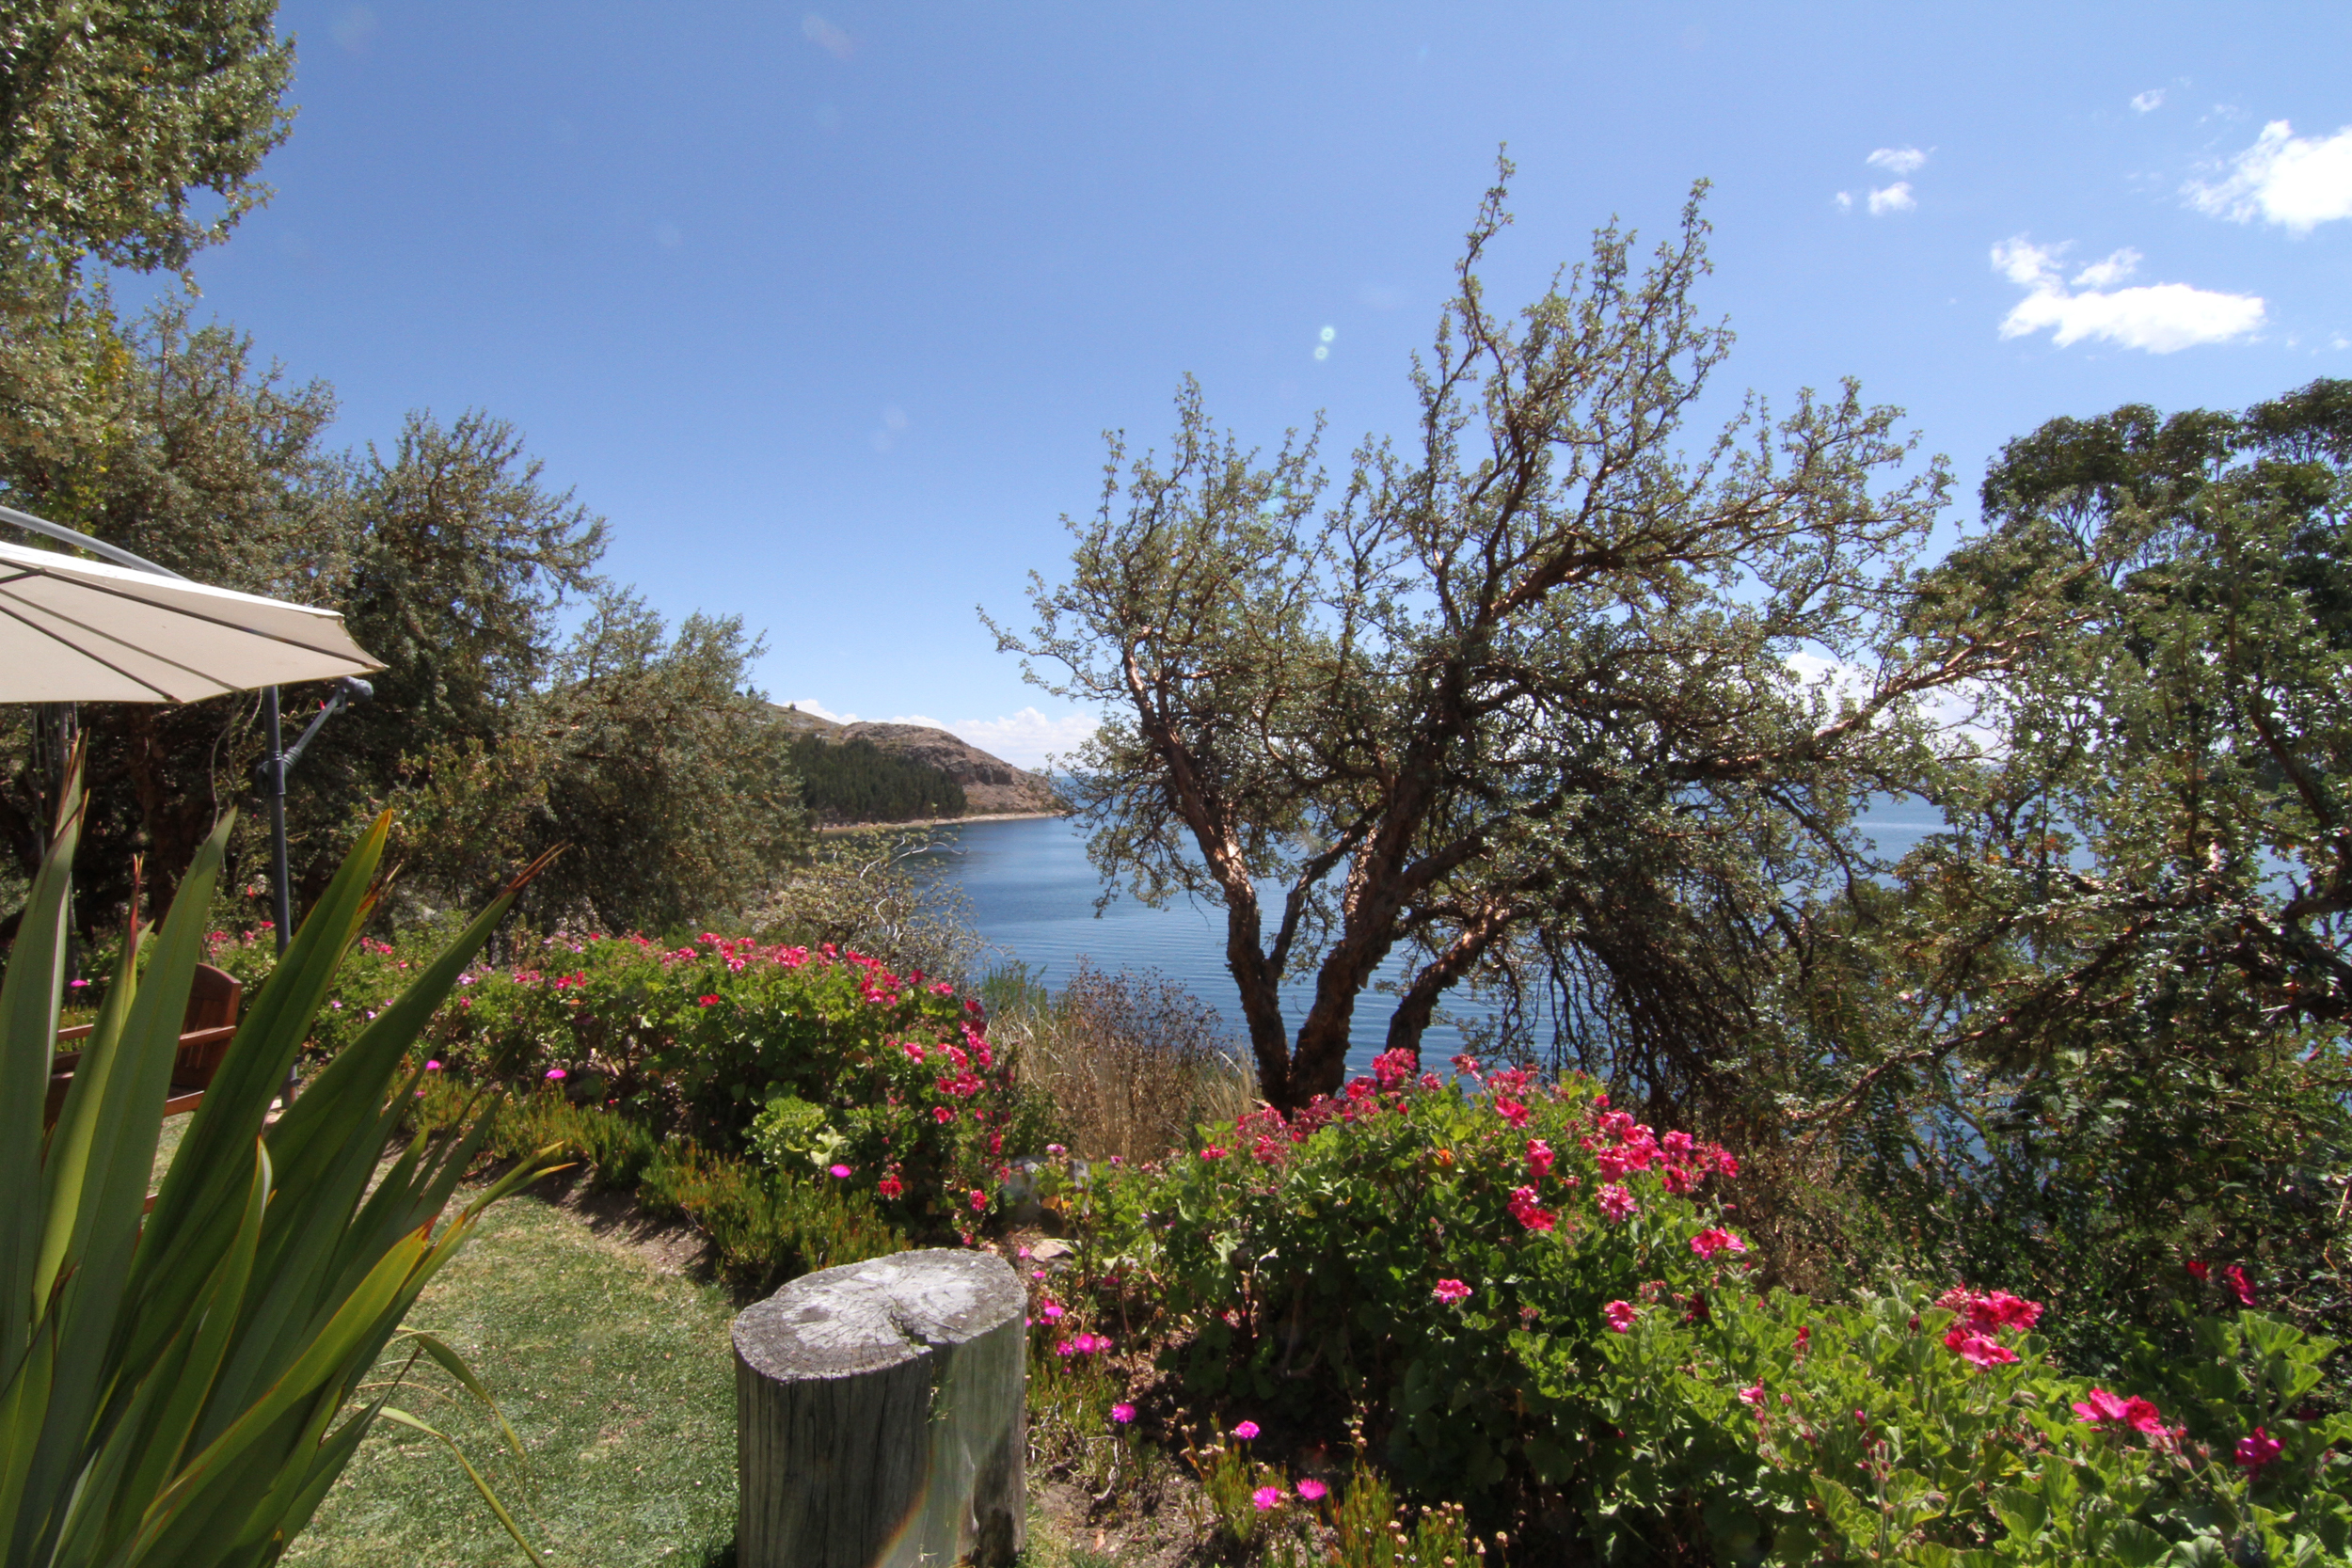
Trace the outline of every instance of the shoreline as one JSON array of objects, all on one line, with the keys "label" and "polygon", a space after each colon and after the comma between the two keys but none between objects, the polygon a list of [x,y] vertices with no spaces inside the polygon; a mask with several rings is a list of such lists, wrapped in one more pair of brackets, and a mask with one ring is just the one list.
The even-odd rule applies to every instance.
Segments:
[{"label": "shoreline", "polygon": [[968,815],[950,818],[917,819],[902,821],[820,825],[815,831],[821,836],[862,832],[960,825],[967,823],[1055,818],[1071,816],[1072,813],[1065,811],[1031,811]]}]

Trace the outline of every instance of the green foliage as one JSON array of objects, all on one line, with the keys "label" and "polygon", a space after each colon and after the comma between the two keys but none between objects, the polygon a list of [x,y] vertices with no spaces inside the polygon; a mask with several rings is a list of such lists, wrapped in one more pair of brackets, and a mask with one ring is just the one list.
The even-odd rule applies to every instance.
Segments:
[{"label": "green foliage", "polygon": [[885,752],[861,735],[838,743],[807,735],[793,742],[791,757],[807,806],[827,821],[860,823],[893,822],[961,816],[968,807],[963,787],[943,770],[906,756]]},{"label": "green foliage", "polygon": [[[69,870],[80,823],[68,816],[39,872],[0,993],[0,1187],[17,1198],[0,1210],[0,1533],[9,1563],[259,1563],[274,1560],[306,1522],[375,1418],[421,1425],[389,1402],[406,1373],[361,1397],[361,1385],[423,1286],[463,1243],[486,1207],[536,1173],[529,1158],[444,1225],[442,1214],[477,1146],[475,1133],[414,1141],[380,1179],[376,1164],[406,1098],[402,1057],[513,899],[510,892],[430,960],[285,1114],[264,1127],[269,1106],[370,904],[386,823],[356,847],[258,996],[177,1148],[151,1212],[146,1208],[182,1018],[230,824],[208,838],[159,932],[133,930],[51,1134],[40,1124],[63,984]],[[411,1336],[409,1364],[426,1354],[478,1393],[465,1365],[431,1336]]]},{"label": "green foliage", "polygon": [[1957,550],[1922,589],[1922,615],[1998,618],[2035,595],[2050,601],[2035,651],[1978,711],[1998,749],[1947,771],[1935,792],[1949,825],[1905,862],[1897,889],[1858,894],[1842,911],[1845,930],[1781,1005],[1813,1024],[1802,1057],[1838,1064],[1821,1095],[1857,1180],[1928,1252],[2051,1301],[2067,1355],[2087,1369],[2113,1365],[2142,1330],[2177,1336],[2173,1300],[2196,1298],[2185,1263],[2243,1264],[2266,1305],[2339,1337],[2352,1331],[2345,1191],[2352,1175],[2352,802],[2341,784],[2351,757],[2352,382],[2329,381],[2236,414],[2125,407],[2093,420],[2058,420],[2008,447],[1984,483],[1989,531]]},{"label": "green foliage", "polygon": [[[217,242],[269,192],[255,178],[262,158],[285,138],[294,114],[279,102],[293,70],[293,49],[274,35],[275,0],[231,0],[201,7],[66,6],[48,0],[13,0],[0,10],[0,229],[10,247],[144,271],[184,267],[193,250]],[[189,197],[201,190],[219,199],[209,219],[191,213]]]}]

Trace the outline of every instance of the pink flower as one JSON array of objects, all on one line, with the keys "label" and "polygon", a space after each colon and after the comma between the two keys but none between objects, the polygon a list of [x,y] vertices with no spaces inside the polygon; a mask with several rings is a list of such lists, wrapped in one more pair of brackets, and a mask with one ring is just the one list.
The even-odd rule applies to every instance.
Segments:
[{"label": "pink flower", "polygon": [[1110,1418],[1116,1424],[1131,1424],[1136,1417],[1136,1405],[1123,1402],[1113,1404],[1110,1411]]},{"label": "pink flower", "polygon": [[559,1068],[550,1068],[545,1074],[545,1078],[551,1081],[560,1081],[568,1077],[565,1069]]},{"label": "pink flower", "polygon": [[1743,1241],[1726,1229],[1716,1227],[1705,1229],[1692,1237],[1690,1244],[1692,1251],[1704,1259],[1711,1261],[1720,1253],[1728,1253],[1734,1257],[1742,1256],[1747,1249]]},{"label": "pink flower", "polygon": [[1269,1512],[1280,1504],[1284,1496],[1282,1489],[1272,1485],[1258,1488],[1252,1495],[1253,1503],[1259,1512]]},{"label": "pink flower", "polygon": [[1996,1365],[2015,1363],[2018,1359],[2015,1354],[1987,1335],[1971,1331],[1955,1323],[1946,1335],[1944,1344],[1965,1361],[1981,1370]]},{"label": "pink flower", "polygon": [[1041,1311],[1042,1315],[1050,1321],[1058,1319],[1064,1315],[1065,1309],[1059,1305],[1049,1300],[1042,1305]]},{"label": "pink flower", "polygon": [[1523,1185],[1515,1189],[1507,1205],[1508,1211],[1523,1227],[1531,1230],[1547,1231],[1553,1229],[1555,1225],[1554,1215],[1537,1205],[1535,1188]]},{"label": "pink flower", "polygon": [[1433,1293],[1438,1300],[1450,1305],[1458,1303],[1469,1298],[1472,1293],[1472,1288],[1461,1280],[1442,1277],[1435,1286]]},{"label": "pink flower", "polygon": [[437,1060],[428,1060],[424,1065],[424,1070],[431,1072],[436,1072],[443,1070],[443,1064]]},{"label": "pink flower", "polygon": [[2263,1427],[2257,1426],[2250,1434],[2239,1440],[2234,1449],[2235,1462],[2251,1476],[2258,1475],[2261,1470],[2279,1457],[2283,1446],[2280,1440],[2270,1437]]},{"label": "pink flower", "polygon": [[830,1174],[836,1179],[846,1179],[853,1173],[851,1167],[843,1164],[834,1164],[830,1168]]},{"label": "pink flower", "polygon": [[1527,1148],[1527,1157],[1531,1172],[1539,1179],[1548,1174],[1552,1167],[1556,1157],[1554,1152],[1544,1139],[1530,1139]]},{"label": "pink flower", "polygon": [[2134,1397],[2127,1402],[2122,1419],[2134,1430],[2147,1435],[2160,1437],[2169,1435],[2169,1431],[2163,1425],[2158,1409],[2145,1398]]},{"label": "pink flower", "polygon": [[946,1105],[935,1106],[932,1113],[937,1123],[944,1125],[955,1121],[957,1113],[952,1107]]},{"label": "pink flower", "polygon": [[1765,1398],[1765,1391],[1760,1380],[1757,1384],[1738,1390],[1738,1396],[1741,1402],[1753,1407],[1761,1407]]},{"label": "pink flower", "polygon": [[1204,1161],[1213,1161],[1226,1158],[1230,1150],[1213,1144],[1203,1148],[1198,1151],[1198,1157]]},{"label": "pink flower", "polygon": [[1603,1314],[1612,1331],[1621,1334],[1629,1332],[1636,1320],[1637,1310],[1631,1304],[1623,1300],[1615,1300],[1605,1305]]},{"label": "pink flower", "polygon": [[2241,1265],[2233,1263],[2225,1267],[2223,1273],[2225,1280],[2242,1306],[2249,1307],[2256,1307],[2256,1298],[2249,1280]]},{"label": "pink flower", "polygon": [[1258,1424],[1251,1420],[1246,1419],[1232,1429],[1232,1435],[1243,1442],[1252,1440],[1259,1435],[1261,1430]]},{"label": "pink flower", "polygon": [[1304,1478],[1296,1483],[1295,1490],[1298,1497],[1303,1500],[1311,1502],[1319,1500],[1327,1495],[1327,1487],[1322,1482],[1312,1478]]},{"label": "pink flower", "polygon": [[1598,1195],[1599,1205],[1605,1216],[1613,1222],[1623,1221],[1635,1213],[1637,1206],[1629,1192],[1621,1184],[1610,1181],[1602,1186]]},{"label": "pink flower", "polygon": [[706,1008],[721,1005],[722,999],[718,994],[705,994],[697,998],[697,1005]]},{"label": "pink flower", "polygon": [[980,1189],[971,1189],[968,1197],[969,1207],[975,1212],[978,1212],[986,1208],[988,1199]]},{"label": "pink flower", "polygon": [[2126,1401],[2100,1387],[2094,1386],[2089,1390],[2087,1401],[2074,1402],[2072,1407],[2080,1422],[2094,1425],[2123,1421],[2130,1405]]}]

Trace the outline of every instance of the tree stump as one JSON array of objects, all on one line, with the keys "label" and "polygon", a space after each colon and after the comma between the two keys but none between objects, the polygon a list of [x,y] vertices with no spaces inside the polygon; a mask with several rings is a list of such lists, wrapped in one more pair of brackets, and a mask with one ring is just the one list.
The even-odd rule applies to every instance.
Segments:
[{"label": "tree stump", "polygon": [[739,1492],[738,1561],[744,1568],[941,1568],[957,1563],[1009,1564],[1023,1546],[1025,1533],[1025,1295],[1012,1270],[999,1257],[970,1250],[930,1248],[805,1275],[738,1316],[733,1326],[738,1385]]}]

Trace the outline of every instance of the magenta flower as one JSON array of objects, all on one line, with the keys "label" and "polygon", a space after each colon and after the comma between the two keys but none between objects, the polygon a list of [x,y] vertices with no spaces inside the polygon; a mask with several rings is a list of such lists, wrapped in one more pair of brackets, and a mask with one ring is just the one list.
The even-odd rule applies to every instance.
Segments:
[{"label": "magenta flower", "polygon": [[1944,1344],[1971,1365],[1984,1370],[1993,1366],[2014,1363],[2019,1359],[2014,1353],[1988,1335],[1972,1331],[1956,1323],[1946,1334]]},{"label": "magenta flower", "polygon": [[1527,1156],[1530,1168],[1533,1174],[1539,1179],[1549,1172],[1555,1161],[1555,1153],[1544,1139],[1537,1138],[1529,1140],[1527,1147]]},{"label": "magenta flower", "polygon": [[1472,1293],[1472,1288],[1461,1280],[1447,1278],[1439,1280],[1436,1285],[1433,1293],[1438,1301],[1451,1305],[1468,1299]]},{"label": "magenta flower", "polygon": [[1244,1420],[1232,1430],[1232,1434],[1238,1439],[1245,1441],[1252,1440],[1260,1434],[1261,1428],[1253,1420]]},{"label": "magenta flower", "polygon": [[2249,1436],[2239,1439],[2234,1450],[2235,1463],[2252,1477],[2279,1457],[2283,1446],[2280,1440],[2270,1437],[2263,1427],[2257,1426]]},{"label": "magenta flower", "polygon": [[1637,1310],[1631,1304],[1623,1300],[1616,1300],[1606,1304],[1603,1310],[1605,1318],[1612,1331],[1621,1334],[1629,1332],[1636,1320]]},{"label": "magenta flower", "polygon": [[2127,1401],[2094,1386],[2090,1389],[2087,1401],[2074,1402],[2072,1408],[2080,1422],[2096,1426],[2107,1422],[2122,1422],[2129,1407]]},{"label": "magenta flower", "polygon": [[428,1060],[424,1065],[424,1070],[429,1072],[441,1071],[444,1064],[437,1060]]},{"label": "magenta flower", "polygon": [[2241,1265],[2232,1263],[2223,1270],[2224,1278],[2243,1307],[2256,1307],[2256,1298],[2249,1277]]},{"label": "magenta flower", "polygon": [[1738,1390],[1738,1396],[1742,1402],[1760,1409],[1764,1402],[1765,1391],[1761,1381],[1756,1384]]},{"label": "magenta flower", "polygon": [[1631,1216],[1636,1211],[1637,1205],[1628,1189],[1621,1184],[1613,1181],[1603,1184],[1598,1195],[1598,1203],[1605,1216],[1613,1222],[1620,1222]]},{"label": "magenta flower", "polygon": [[1303,1500],[1311,1502],[1319,1500],[1327,1495],[1327,1488],[1322,1481],[1310,1478],[1299,1480],[1295,1487],[1296,1494]]},{"label": "magenta flower", "polygon": [[1280,1504],[1284,1496],[1282,1488],[1268,1485],[1257,1489],[1252,1495],[1253,1504],[1260,1513],[1269,1512]]},{"label": "magenta flower", "polygon": [[968,1196],[969,1208],[976,1212],[984,1210],[988,1201],[985,1194],[980,1189],[971,1189]]},{"label": "magenta flower", "polygon": [[1136,1417],[1136,1408],[1134,1404],[1122,1402],[1116,1403],[1111,1407],[1110,1416],[1114,1422],[1121,1425],[1132,1423]]},{"label": "magenta flower", "polygon": [[550,1068],[545,1074],[546,1079],[552,1081],[560,1081],[567,1078],[567,1072],[563,1068]]},{"label": "magenta flower", "polygon": [[1733,1256],[1742,1256],[1747,1249],[1743,1241],[1726,1229],[1714,1226],[1703,1230],[1692,1237],[1690,1244],[1692,1251],[1704,1259],[1711,1261],[1719,1253],[1728,1253]]},{"label": "magenta flower", "polygon": [[850,1165],[843,1164],[835,1164],[830,1167],[830,1174],[836,1179],[847,1179],[852,1174],[852,1169]]}]

